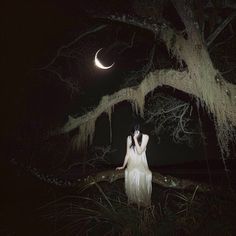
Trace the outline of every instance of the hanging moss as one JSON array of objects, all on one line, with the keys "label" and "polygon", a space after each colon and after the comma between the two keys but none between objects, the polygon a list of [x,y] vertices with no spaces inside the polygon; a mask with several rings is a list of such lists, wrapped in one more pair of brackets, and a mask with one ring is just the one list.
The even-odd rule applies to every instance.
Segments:
[{"label": "hanging moss", "polygon": [[[80,124],[78,130],[78,134],[73,137],[72,142],[72,146],[76,149],[80,149],[81,147],[85,147],[91,144],[94,136],[95,128],[95,124],[98,117],[104,112],[108,114],[109,123],[110,131],[110,142],[112,138],[111,117],[114,110],[114,105],[125,100],[131,103],[133,112],[134,111],[137,115],[144,116],[145,97],[152,89],[158,86],[158,82],[151,73],[148,78],[141,83],[139,87],[133,88],[127,88],[123,89],[116,93],[110,96],[103,96],[97,108],[90,112],[86,114],[86,118],[84,122]],[[75,123],[79,123],[76,119]],[[83,119],[81,116],[81,120]],[[69,124],[72,125],[74,124]]]},{"label": "hanging moss", "polygon": [[[198,96],[199,102],[208,112],[213,114],[217,137],[221,152],[224,157],[229,156],[230,152],[228,145],[230,140],[235,140],[235,134],[236,114],[236,101],[232,99],[232,96],[236,94],[235,87],[226,82],[218,71],[214,67],[207,51],[201,43],[200,47],[195,41],[187,40],[181,37],[173,37],[173,31],[163,31],[162,36],[163,41],[165,42],[169,52],[176,57],[179,62],[183,61],[187,64],[190,77],[192,80],[192,84],[198,92]],[[228,114],[231,112],[235,114]]]}]

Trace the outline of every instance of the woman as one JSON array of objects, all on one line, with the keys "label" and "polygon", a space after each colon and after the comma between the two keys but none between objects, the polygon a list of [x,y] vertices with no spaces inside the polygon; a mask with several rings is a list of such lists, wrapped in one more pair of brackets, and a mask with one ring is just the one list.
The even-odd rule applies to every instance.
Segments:
[{"label": "woman", "polygon": [[139,130],[139,125],[135,125],[132,131],[130,136],[127,137],[127,148],[126,155],[124,161],[123,166],[115,168],[116,170],[120,170],[125,168],[127,164],[127,168],[125,170],[125,191],[127,195],[128,199],[128,203],[135,203],[139,206],[148,206],[151,204],[152,182],[152,173],[149,169],[147,162],[146,155],[146,148],[149,138],[148,134],[142,134]]}]

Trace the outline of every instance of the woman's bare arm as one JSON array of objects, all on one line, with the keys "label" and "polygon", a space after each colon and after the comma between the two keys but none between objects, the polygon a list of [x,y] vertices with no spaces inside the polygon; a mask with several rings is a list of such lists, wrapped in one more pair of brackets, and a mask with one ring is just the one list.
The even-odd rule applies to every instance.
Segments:
[{"label": "woman's bare arm", "polygon": [[141,154],[145,149],[147,145],[149,138],[149,136],[145,134],[143,134],[142,142],[141,147],[139,144],[137,140],[137,136],[134,136],[134,140],[135,144],[138,154]]},{"label": "woman's bare arm", "polygon": [[131,143],[131,138],[129,135],[127,138],[126,151],[126,153],[123,165],[124,166],[118,167],[115,169],[118,170],[124,169],[127,164],[129,157],[129,147]]}]

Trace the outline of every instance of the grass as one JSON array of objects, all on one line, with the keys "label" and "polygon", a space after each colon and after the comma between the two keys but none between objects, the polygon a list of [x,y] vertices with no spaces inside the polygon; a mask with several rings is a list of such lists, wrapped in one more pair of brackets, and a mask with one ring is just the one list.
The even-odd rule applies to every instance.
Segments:
[{"label": "grass", "polygon": [[236,230],[235,222],[236,216],[236,201],[211,195],[206,195],[198,192],[197,188],[192,192],[184,192],[167,189],[162,189],[157,186],[153,186],[152,206],[138,209],[137,205],[127,205],[127,200],[122,190],[123,187],[122,182],[116,181],[119,183],[111,184],[105,183],[88,188],[79,195],[64,197],[48,204],[40,209],[48,219],[58,225],[52,235],[120,235],[124,236],[135,235],[233,235]]}]

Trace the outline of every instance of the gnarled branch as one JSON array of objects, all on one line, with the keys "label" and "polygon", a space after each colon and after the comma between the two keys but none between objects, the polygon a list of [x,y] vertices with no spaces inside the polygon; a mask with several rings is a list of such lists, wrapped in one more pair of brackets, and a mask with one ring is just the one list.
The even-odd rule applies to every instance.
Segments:
[{"label": "gnarled branch", "polygon": [[[213,190],[209,185],[201,183],[198,183],[190,180],[184,179],[179,179],[175,177],[168,175],[161,175],[160,173],[156,172],[152,172],[152,182],[156,184],[166,188],[179,189],[183,189],[194,190],[198,185],[199,191],[206,192]],[[93,176],[89,176],[84,179],[78,179],[77,182],[82,184],[79,186],[84,186],[84,188],[86,188],[96,183],[103,182],[107,182],[111,183],[117,180],[125,178],[124,177],[124,171],[109,170],[101,172],[100,172]]]},{"label": "gnarled branch", "polygon": [[[93,110],[79,117],[75,118],[69,116],[67,123],[63,127],[56,130],[52,132],[52,135],[60,134],[69,132],[74,129],[82,125],[91,120],[96,120],[103,112],[107,112],[110,109],[115,105],[123,101],[128,101],[140,107],[138,107],[141,111],[143,108],[141,106],[144,99],[147,94],[152,91],[159,86],[169,86],[180,90],[193,95],[198,96],[197,92],[192,85],[192,81],[190,80],[186,71],[181,72],[174,70],[167,70],[163,69],[155,72],[150,72],[141,83],[139,86],[131,87],[122,89],[119,91],[111,95],[104,96],[101,100],[98,106]],[[141,100],[139,104],[136,103]]]},{"label": "gnarled branch", "polygon": [[226,18],[215,30],[207,39],[206,41],[207,45],[208,46],[212,45],[211,44],[216,38],[224,29],[234,18],[236,16],[236,12],[234,12]]}]

